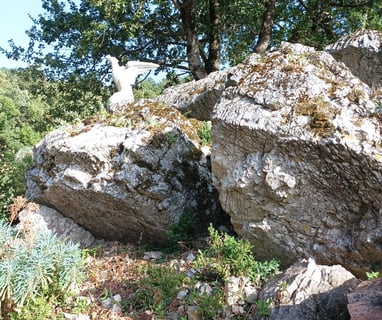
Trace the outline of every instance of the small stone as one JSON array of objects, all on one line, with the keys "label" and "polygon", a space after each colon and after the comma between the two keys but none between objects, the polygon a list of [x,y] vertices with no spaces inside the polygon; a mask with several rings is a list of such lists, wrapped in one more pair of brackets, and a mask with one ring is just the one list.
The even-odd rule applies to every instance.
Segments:
[{"label": "small stone", "polygon": [[244,312],[244,311],[243,307],[235,304],[236,305],[232,305],[232,313],[237,314],[243,314]]},{"label": "small stone", "polygon": [[118,313],[122,311],[122,310],[119,304],[115,303],[112,307],[111,310],[114,312]]},{"label": "small stone", "polygon": [[64,316],[66,320],[90,320],[90,316],[82,314],[76,315],[77,314],[64,313]]},{"label": "small stone", "polygon": [[188,290],[184,289],[184,290],[179,291],[177,295],[177,300],[183,300],[188,294]]},{"label": "small stone", "polygon": [[232,276],[227,280],[226,285],[228,293],[229,292],[238,292],[239,290],[239,285],[240,279],[241,278]]},{"label": "small stone", "polygon": [[254,304],[258,299],[258,293],[259,292],[255,291],[254,292],[248,295],[246,295],[246,302],[250,304]]},{"label": "small stone", "polygon": [[244,287],[244,293],[246,298],[246,302],[250,304],[251,304],[255,303],[258,298],[258,293],[257,289],[253,286],[252,285],[248,285]]},{"label": "small stone", "polygon": [[190,269],[186,274],[186,276],[190,278],[194,278],[197,272],[195,269]]},{"label": "small stone", "polygon": [[120,302],[122,300],[121,295],[117,294],[112,297],[113,298],[115,302]]},{"label": "small stone", "polygon": [[169,264],[171,268],[172,267],[175,271],[176,269],[176,272],[180,272],[182,268],[182,266],[180,262],[178,260],[174,259],[172,260],[171,260]]},{"label": "small stone", "polygon": [[164,254],[160,251],[151,251],[149,252],[145,252],[143,258],[145,260],[155,260],[160,259],[163,255]]},{"label": "small stone", "polygon": [[199,281],[194,284],[194,288],[195,290],[199,290],[200,286],[201,288],[202,283],[203,282]]},{"label": "small stone", "polygon": [[185,305],[180,305],[178,308],[178,313],[180,314],[184,314],[186,312]]},{"label": "small stone", "polygon": [[201,285],[199,289],[200,294],[202,295],[206,294],[207,295],[211,295],[212,291],[212,287],[207,283],[205,283]]},{"label": "small stone", "polygon": [[226,301],[228,305],[233,305],[239,303],[244,303],[243,297],[244,293],[244,287],[249,283],[250,283],[249,279],[245,277],[236,277],[232,276],[227,280],[226,285]]},{"label": "small stone", "polygon": [[108,298],[106,299],[101,301],[101,304],[102,308],[106,309],[110,309],[112,308],[114,303],[114,299],[110,298]]},{"label": "small stone", "polygon": [[186,262],[189,263],[193,262],[194,261],[196,257],[195,256],[191,251],[187,256],[186,258]]},{"label": "small stone", "polygon": [[198,307],[196,306],[189,306],[187,309],[187,314],[188,320],[199,320],[198,314],[197,311]]},{"label": "small stone", "polygon": [[176,320],[180,319],[180,315],[176,312],[170,312],[168,315],[168,319],[171,320]]},{"label": "small stone", "polygon": [[225,226],[224,225],[220,225],[219,227],[218,225],[218,230],[223,233],[229,233],[229,229]]}]

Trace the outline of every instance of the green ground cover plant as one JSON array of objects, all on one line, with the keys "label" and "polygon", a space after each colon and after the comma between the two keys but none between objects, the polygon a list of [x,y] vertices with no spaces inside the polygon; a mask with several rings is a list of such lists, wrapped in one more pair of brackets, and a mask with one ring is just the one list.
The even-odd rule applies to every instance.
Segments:
[{"label": "green ground cover plant", "polygon": [[207,122],[206,121],[202,121],[198,130],[198,135],[201,140],[201,142],[202,146],[209,145],[211,145],[212,141],[211,129],[211,125]]},{"label": "green ground cover plant", "polygon": [[51,304],[65,297],[77,287],[82,277],[82,268],[81,251],[77,245],[59,240],[55,235],[50,232],[27,230],[19,230],[5,222],[0,222],[0,307],[2,316],[11,316],[11,319],[26,319],[26,313],[34,319],[43,319],[49,312]]},{"label": "green ground cover plant", "polygon": [[240,277],[241,276],[248,276],[252,281],[258,285],[267,280],[269,276],[276,273],[279,269],[279,263],[277,260],[273,260],[262,262],[256,261],[252,253],[252,245],[247,240],[238,239],[226,233],[219,233],[211,224],[209,228],[210,240],[210,245],[204,250],[200,251],[195,264],[202,272],[210,277],[214,277],[219,279],[226,280],[232,276]]},{"label": "green ground cover plant", "polygon": [[165,265],[154,265],[150,264],[142,270],[141,269],[142,275],[136,284],[137,286],[135,293],[128,303],[125,303],[126,311],[137,310],[153,310],[156,316],[163,319],[165,309],[170,305],[173,299],[175,299],[178,292],[182,287],[186,275],[175,272],[173,268]]},{"label": "green ground cover plant", "polygon": [[170,224],[167,234],[166,240],[164,244],[165,250],[167,252],[174,252],[180,250],[181,244],[192,241],[195,238],[197,231],[196,221],[197,219],[194,214],[189,211],[190,210],[185,210],[180,216],[178,222]]}]

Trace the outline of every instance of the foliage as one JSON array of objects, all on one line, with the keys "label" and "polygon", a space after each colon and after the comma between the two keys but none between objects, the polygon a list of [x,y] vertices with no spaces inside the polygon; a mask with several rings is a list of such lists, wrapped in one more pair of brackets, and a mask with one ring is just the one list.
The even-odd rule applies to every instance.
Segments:
[{"label": "foliage", "polygon": [[225,296],[224,293],[224,289],[218,287],[214,289],[210,294],[201,294],[197,291],[193,291],[190,296],[189,300],[192,304],[197,306],[197,314],[199,319],[212,320],[217,318],[217,314],[221,311],[224,304],[224,300]]},{"label": "foliage", "polygon": [[[95,102],[86,104],[99,109],[99,96],[105,102],[105,94],[102,84],[111,82],[110,67],[103,58],[108,54],[118,57],[123,64],[130,60],[145,60],[159,62],[164,69],[173,74],[175,68],[189,72],[193,65],[201,63],[207,73],[218,69],[220,61],[220,67],[241,62],[254,48],[263,24],[266,1],[249,1],[245,0],[231,1],[194,1],[146,0],[142,1],[106,0],[88,0],[59,2],[55,0],[42,0],[42,6],[45,12],[38,17],[32,18],[34,25],[27,33],[30,39],[28,48],[20,47],[10,40],[10,51],[3,48],[0,51],[10,58],[23,60],[38,66],[44,65],[44,70],[49,80],[54,80],[50,89],[54,91],[68,103],[67,94],[77,98],[71,100],[81,104],[84,101]],[[282,41],[298,42],[320,48],[336,40],[341,36],[365,28],[382,30],[381,14],[382,6],[381,2],[361,0],[329,2],[325,0],[292,1],[279,0],[276,4],[272,33],[271,46],[275,47]],[[191,55],[189,51],[196,43],[199,47]],[[71,105],[65,107],[72,112],[77,112]],[[86,108],[84,103],[79,109]]]},{"label": "foliage", "polygon": [[31,156],[29,155],[23,156],[25,157],[18,158],[7,150],[1,151],[0,149],[0,220],[6,219],[8,215],[8,207],[12,201],[13,198],[24,193],[25,188],[24,181],[24,175],[25,171],[31,164]]},{"label": "foliage", "polygon": [[247,276],[254,282],[258,284],[267,279],[272,274],[278,271],[279,263],[275,259],[267,262],[259,262],[255,260],[252,254],[252,245],[247,241],[241,239],[237,239],[225,233],[221,234],[210,225],[209,229],[210,239],[210,244],[208,248],[203,251],[200,251],[196,261],[196,267],[201,269],[204,274],[226,280],[231,276]]},{"label": "foliage", "polygon": [[147,310],[153,310],[158,317],[163,317],[163,312],[171,303],[176,297],[178,292],[182,288],[183,282],[185,279],[185,275],[178,273],[171,267],[158,265],[148,265],[145,270],[145,274],[140,279],[137,284],[137,288],[135,294],[127,304],[127,308]]},{"label": "foliage", "polygon": [[61,297],[75,288],[80,281],[82,264],[81,259],[81,253],[77,245],[61,241],[50,232],[46,232],[30,230],[24,230],[21,232],[6,223],[0,222],[0,303],[2,313],[6,308],[9,310],[20,310],[28,305],[35,306],[39,303],[39,298],[50,296],[57,298]]},{"label": "foliage", "polygon": [[368,280],[377,279],[381,277],[380,272],[376,272],[370,271],[372,272],[366,272],[366,276]]},{"label": "foliage", "polygon": [[25,69],[13,70],[8,71],[12,77],[16,79],[24,91],[29,93],[31,97],[38,101],[44,105],[43,112],[40,119],[48,127],[44,130],[40,129],[39,132],[45,132],[63,123],[72,123],[74,122],[102,111],[107,102],[107,98],[111,95],[111,91],[98,81],[94,72],[83,74],[74,72],[68,77],[64,79],[54,77],[50,77],[35,64]]},{"label": "foliage", "polygon": [[34,98],[28,91],[24,89],[22,81],[10,71],[0,70],[0,144],[2,150],[5,146],[11,151],[17,151],[23,146],[34,144],[41,138],[41,134],[48,131],[51,128],[47,124],[44,118],[44,114],[48,107],[45,103],[41,102],[39,98]]},{"label": "foliage", "polygon": [[48,293],[42,293],[41,296],[36,297],[34,300],[30,300],[28,304],[23,306],[16,312],[9,312],[8,315],[11,320],[39,320],[52,319],[56,319],[54,312],[54,307],[63,301],[59,301],[53,296]]},{"label": "foliage", "polygon": [[164,82],[159,83],[155,82],[152,78],[149,78],[138,84],[138,85],[134,90],[133,88],[134,96],[136,100],[144,98],[146,99],[150,99],[154,98],[159,95],[162,91],[163,90]]},{"label": "foliage", "polygon": [[197,232],[196,222],[196,218],[194,214],[187,210],[185,210],[180,216],[178,221],[174,223],[169,226],[165,243],[166,250],[170,252],[173,251],[179,250],[179,243],[191,241],[194,239]]},{"label": "foliage", "polygon": [[170,240],[178,242],[179,241],[189,241],[193,240],[197,231],[196,228],[195,220],[196,220],[195,216],[190,211],[186,210],[180,215],[178,222],[174,223],[169,226],[169,231],[168,236]]},{"label": "foliage", "polygon": [[203,146],[207,145],[211,145],[212,141],[211,130],[211,126],[208,122],[204,121],[202,121],[200,126],[198,130],[198,135],[201,141],[201,143]]},{"label": "foliage", "polygon": [[291,42],[297,42],[321,49],[327,45],[334,42],[340,37],[362,29],[371,29],[382,30],[382,24],[380,18],[382,10],[382,4],[375,1],[365,1],[361,0],[349,1],[335,1],[317,0],[297,1],[281,0],[277,2],[275,22],[273,30],[273,45],[276,39],[282,39]]},{"label": "foliage", "polygon": [[89,299],[76,295],[75,293],[65,294],[58,297],[54,295],[48,290],[46,292],[42,292],[40,296],[36,297],[34,300],[30,300],[28,304],[23,306],[15,312],[9,312],[8,314],[9,320],[44,320],[48,319],[53,320],[60,319],[64,319],[64,315],[60,312],[58,315],[56,309],[58,305],[62,311],[63,309],[73,314],[86,313],[89,307]]},{"label": "foliage", "polygon": [[269,316],[270,312],[270,307],[272,303],[272,298],[269,298],[265,300],[260,300],[256,301],[257,313],[259,316],[264,317]]},{"label": "foliage", "polygon": [[49,121],[46,121],[46,112],[48,108],[47,104],[41,101],[40,97],[35,97],[26,89],[27,83],[10,70],[0,70],[0,191],[0,218],[5,218],[7,211],[7,207],[15,196],[20,195],[24,192],[24,175],[25,171],[31,164],[31,146],[35,144],[51,127]]}]

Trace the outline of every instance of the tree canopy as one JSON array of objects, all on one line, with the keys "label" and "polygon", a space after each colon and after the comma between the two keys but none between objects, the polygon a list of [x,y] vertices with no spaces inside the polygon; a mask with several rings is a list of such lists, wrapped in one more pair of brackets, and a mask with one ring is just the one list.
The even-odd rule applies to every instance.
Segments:
[{"label": "tree canopy", "polygon": [[104,56],[109,53],[124,62],[135,59],[159,63],[162,69],[171,72],[176,68],[190,73],[196,79],[202,78],[221,67],[238,63],[251,52],[262,52],[271,46],[275,47],[282,41],[298,42],[321,49],[341,36],[360,29],[382,29],[382,2],[375,0],[211,0],[70,0],[65,1],[53,0],[42,0],[44,13],[33,19],[34,25],[27,33],[30,39],[29,47],[21,48],[11,41],[9,50],[1,49],[9,57],[44,66],[49,78],[64,79],[72,78],[82,82],[84,78],[102,81],[108,78],[108,68]]}]

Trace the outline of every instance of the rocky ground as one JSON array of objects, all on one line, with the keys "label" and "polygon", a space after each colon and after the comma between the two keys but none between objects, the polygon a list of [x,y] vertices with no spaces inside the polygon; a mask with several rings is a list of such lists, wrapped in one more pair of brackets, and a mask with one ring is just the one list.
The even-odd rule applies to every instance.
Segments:
[{"label": "rocky ground", "polygon": [[[201,319],[195,311],[200,307],[196,303],[208,303],[208,299],[195,299],[195,305],[190,298],[191,291],[198,291],[200,295],[213,296],[217,291],[226,292],[224,284],[215,279],[193,280],[195,276],[194,262],[199,250],[205,248],[207,243],[205,239],[200,239],[191,243],[184,244],[176,253],[166,254],[160,251],[146,251],[144,248],[121,244],[117,242],[109,243],[104,242],[86,250],[86,277],[81,286],[79,296],[88,303],[88,310],[79,314],[65,313],[65,318],[82,320],[91,319],[132,319],[136,320],[167,319]],[[211,299],[210,315],[205,318],[213,319],[257,319],[257,305],[242,301],[229,307],[221,300]],[[169,278],[177,278],[177,274],[184,280],[175,284],[182,285],[171,288],[155,283],[156,278],[146,278],[148,274],[147,270],[152,270],[157,267],[173,271]],[[170,280],[163,279],[167,276],[165,271],[162,278],[165,282]],[[161,305],[161,299],[166,300],[166,305]],[[173,296],[170,292],[162,292],[172,289]],[[154,281],[154,283],[145,282],[145,278],[149,281]],[[215,315],[211,315],[215,311]]]}]

